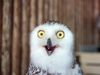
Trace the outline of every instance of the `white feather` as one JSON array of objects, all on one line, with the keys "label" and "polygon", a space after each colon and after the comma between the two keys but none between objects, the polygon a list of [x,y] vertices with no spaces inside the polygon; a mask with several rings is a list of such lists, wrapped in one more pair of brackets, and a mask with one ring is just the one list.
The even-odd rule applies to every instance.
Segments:
[{"label": "white feather", "polygon": [[[71,75],[71,69],[73,62],[74,58],[73,57],[73,52],[74,38],[73,34],[65,25],[57,23],[46,23],[37,27],[31,32],[30,39],[30,57],[31,63],[38,67],[38,66],[45,70],[50,72],[51,73],[61,73],[63,75]],[[57,44],[61,47],[56,48],[53,53],[52,55],[48,56],[47,52],[46,52],[45,48],[41,47],[46,44],[48,38],[51,38],[51,40],[54,46],[55,45]],[[64,31],[65,35],[66,36],[62,39],[58,39],[56,36],[56,32],[58,31],[60,30]],[[45,37],[41,39],[39,37],[38,39],[37,32],[40,30],[44,30],[45,32]]]}]

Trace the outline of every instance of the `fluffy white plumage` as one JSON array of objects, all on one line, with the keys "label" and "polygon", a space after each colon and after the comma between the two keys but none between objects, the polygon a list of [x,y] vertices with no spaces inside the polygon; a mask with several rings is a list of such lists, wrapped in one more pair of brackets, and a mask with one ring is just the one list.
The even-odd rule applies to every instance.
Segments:
[{"label": "fluffy white plumage", "polygon": [[[74,73],[76,73],[76,69],[72,69],[73,64],[74,60],[73,49],[74,42],[74,38],[73,34],[69,29],[68,27],[62,24],[54,22],[48,22],[42,25],[37,26],[31,33],[30,38],[30,59],[31,67],[35,68],[36,69],[34,70],[31,70],[29,71],[29,75],[75,75],[80,75],[82,74],[78,74],[78,70],[77,69],[77,74]],[[39,31],[43,31],[41,33],[43,33],[41,38],[41,34],[40,34],[39,35]],[[49,40],[49,44],[51,49],[48,48],[48,42]],[[35,71],[36,70],[38,70],[39,71],[35,74]],[[61,32],[61,34],[59,34],[56,33]],[[34,74],[33,73],[33,71],[34,71]],[[38,36],[40,35],[40,37]],[[49,52],[51,53],[48,53]]]}]

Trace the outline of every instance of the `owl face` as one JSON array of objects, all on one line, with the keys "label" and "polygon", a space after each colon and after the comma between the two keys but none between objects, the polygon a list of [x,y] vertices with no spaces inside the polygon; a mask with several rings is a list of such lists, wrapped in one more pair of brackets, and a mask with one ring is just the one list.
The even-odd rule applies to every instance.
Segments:
[{"label": "owl face", "polygon": [[[49,56],[53,55],[56,51],[57,54],[57,50],[61,50],[60,49],[62,50],[71,51],[73,46],[73,35],[71,31],[65,26],[63,24],[55,23],[46,23],[37,27],[31,32],[30,39],[30,46],[31,50],[37,50],[37,52],[40,52],[38,50],[42,50],[40,51],[44,50],[42,51]],[[38,49],[33,49],[36,48]]]}]

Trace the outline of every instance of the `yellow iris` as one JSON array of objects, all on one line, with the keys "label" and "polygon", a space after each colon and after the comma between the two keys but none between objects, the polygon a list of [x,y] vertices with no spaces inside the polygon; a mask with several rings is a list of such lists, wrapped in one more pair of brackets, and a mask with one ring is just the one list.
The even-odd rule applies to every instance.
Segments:
[{"label": "yellow iris", "polygon": [[58,31],[56,34],[57,38],[60,39],[64,38],[65,35],[63,31]]},{"label": "yellow iris", "polygon": [[38,35],[39,38],[43,38],[45,34],[45,31],[41,30],[39,30],[37,35]]}]

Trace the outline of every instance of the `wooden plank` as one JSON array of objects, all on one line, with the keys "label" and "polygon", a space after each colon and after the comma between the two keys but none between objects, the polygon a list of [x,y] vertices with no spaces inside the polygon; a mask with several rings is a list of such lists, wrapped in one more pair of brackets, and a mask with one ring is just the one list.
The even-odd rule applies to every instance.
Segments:
[{"label": "wooden plank", "polygon": [[50,0],[49,3],[50,3],[49,8],[50,8],[49,11],[50,9],[49,14],[49,20],[54,21],[58,21],[58,13],[57,15],[58,11],[57,7],[58,5],[58,1],[56,0]]},{"label": "wooden plank", "polygon": [[43,8],[44,6],[43,13],[43,17],[44,15],[43,22],[45,22],[49,20],[49,13],[50,9],[49,8],[50,2],[49,1],[51,0],[44,0],[44,4]]},{"label": "wooden plank", "polygon": [[29,57],[29,33],[30,29],[29,31],[30,26],[29,28],[29,24],[30,20],[29,22],[30,18],[30,0],[22,0],[22,60],[21,67],[22,71],[21,69],[21,75],[26,75],[27,69],[28,71]]},{"label": "wooden plank", "polygon": [[0,15],[0,75],[1,75],[1,55],[2,43],[2,15],[3,13],[2,12],[3,0],[0,2],[0,12],[1,10]]},{"label": "wooden plank", "polygon": [[[62,14],[62,22],[65,24],[67,24],[68,27],[68,23],[66,23],[68,17],[67,15],[68,13],[67,8],[68,4],[67,6],[68,1],[67,3],[68,0],[63,0],[62,3],[63,7],[61,5],[62,12],[63,11],[61,14]],[[64,6],[65,8],[66,9],[62,9]],[[63,16],[64,16],[64,17],[63,18]]]},{"label": "wooden plank", "polygon": [[49,3],[50,3],[49,8],[49,20],[51,20],[52,22],[53,18],[53,3],[54,5],[53,0],[50,0]]},{"label": "wooden plank", "polygon": [[13,20],[14,18],[13,23],[13,41],[12,54],[12,75],[21,75],[21,1],[19,0],[14,0],[14,5],[13,3],[14,7],[13,11],[14,9],[13,13],[14,11]]},{"label": "wooden plank", "polygon": [[60,1],[60,9],[58,10],[63,12],[59,12],[59,17],[60,15],[59,19],[61,23],[64,23],[63,18],[64,20],[64,9],[62,9],[64,5],[63,6],[64,0],[60,0],[59,3]]},{"label": "wooden plank", "polygon": [[89,63],[94,64],[92,63],[96,64],[100,64],[100,54],[98,53],[81,53],[79,54],[80,56],[80,61],[83,63]]},{"label": "wooden plank", "polygon": [[12,21],[11,15],[12,17],[11,13],[12,15],[11,8],[12,4],[12,0],[3,0],[3,20],[2,33],[2,53],[1,64],[1,68],[2,74],[0,75],[12,75],[10,74],[11,68],[11,54],[10,56],[11,52],[11,38],[12,40],[11,33],[11,28],[12,24],[11,19]]},{"label": "wooden plank", "polygon": [[36,24],[36,0],[30,0],[30,12],[31,10],[30,15],[30,30],[31,32]]},{"label": "wooden plank", "polygon": [[[58,13],[57,11],[58,21],[61,22],[62,22],[62,18],[61,14],[63,11],[62,10],[62,0],[58,0],[58,9],[57,7]],[[58,12],[60,11],[62,11],[62,12]]]},{"label": "wooden plank", "polygon": [[[86,14],[85,18],[87,21],[85,24],[87,28],[87,34],[86,37],[87,35],[86,42],[87,40],[87,45],[90,44],[94,44],[94,38],[93,40],[94,36],[94,32],[95,26],[93,22],[94,14],[94,10],[93,12],[94,6],[94,0],[85,0],[86,2],[85,1],[87,9],[86,7],[85,10],[86,8],[85,12],[86,10]],[[89,3],[89,4],[88,5],[88,3]]]},{"label": "wooden plank", "polygon": [[99,16],[100,9],[99,11],[100,5],[100,0],[95,0],[94,15],[95,23],[96,26],[95,31],[95,43],[98,48],[100,43],[99,41],[100,41],[99,37],[100,37],[99,33],[100,35],[97,24],[97,19]]},{"label": "wooden plank", "polygon": [[37,18],[38,22],[38,26],[39,25],[43,23],[43,4],[44,0],[38,0],[38,20]]},{"label": "wooden plank", "polygon": [[93,19],[94,21],[93,17],[94,13],[93,11],[94,7],[94,0],[86,0],[82,1],[84,0],[78,0],[80,1],[75,1],[75,25],[76,39],[76,46],[77,50],[79,50],[81,46],[88,45],[93,45],[94,43],[94,37],[95,33],[94,35],[95,30],[94,32],[95,26]]},{"label": "wooden plank", "polygon": [[95,0],[94,3],[95,4],[94,9],[94,16],[96,19],[99,15],[99,0]]},{"label": "wooden plank", "polygon": [[83,33],[83,29],[84,31],[83,26],[83,11],[84,13],[83,8],[83,0],[78,0],[76,1],[75,2],[75,27],[76,37],[75,41],[76,39],[76,48],[78,52],[80,48],[80,47],[83,43],[83,37],[84,39],[83,35],[84,37]]},{"label": "wooden plank", "polygon": [[100,70],[99,72],[100,68],[100,53],[78,53],[79,57],[80,55],[80,60],[83,71],[85,74],[95,74],[93,75],[97,74],[100,74]]},{"label": "wooden plank", "polygon": [[100,66],[89,66],[85,65],[87,66],[84,68],[85,73],[90,74],[98,74],[99,75],[100,73]]},{"label": "wooden plank", "polygon": [[63,11],[64,13],[63,17],[64,16],[63,22],[64,20],[64,23],[68,25],[68,28],[69,26],[71,30],[74,34],[75,28],[75,17],[74,19],[75,15],[75,6],[74,8],[75,5],[74,0],[65,0],[63,1],[63,5],[62,9],[64,7]]},{"label": "wooden plank", "polygon": [[53,0],[53,19],[56,21],[58,21],[58,17],[57,12],[58,14],[58,8],[57,10],[58,6],[58,0]]},{"label": "wooden plank", "polygon": [[100,73],[100,66],[89,66],[85,64],[82,64],[82,69],[84,74],[87,75],[87,74],[92,75],[99,75]]}]

